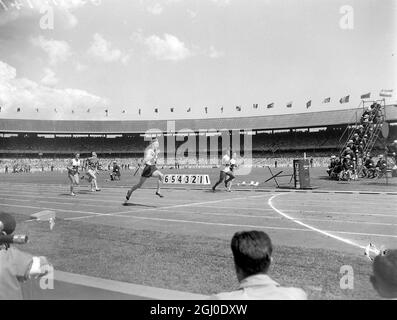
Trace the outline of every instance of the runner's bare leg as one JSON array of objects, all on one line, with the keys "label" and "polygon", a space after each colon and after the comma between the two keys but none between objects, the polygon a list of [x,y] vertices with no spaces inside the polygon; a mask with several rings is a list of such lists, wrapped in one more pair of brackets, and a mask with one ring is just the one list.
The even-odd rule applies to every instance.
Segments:
[{"label": "runner's bare leg", "polygon": [[142,187],[142,186],[147,179],[146,177],[142,177],[141,175],[139,182],[135,185],[129,190],[128,190],[127,195],[128,199],[134,191]]},{"label": "runner's bare leg", "polygon": [[158,178],[157,183],[157,185],[156,194],[160,195],[158,194],[160,194],[160,190],[161,184],[163,180],[163,175],[160,171],[156,170],[152,175],[153,177],[157,177]]}]

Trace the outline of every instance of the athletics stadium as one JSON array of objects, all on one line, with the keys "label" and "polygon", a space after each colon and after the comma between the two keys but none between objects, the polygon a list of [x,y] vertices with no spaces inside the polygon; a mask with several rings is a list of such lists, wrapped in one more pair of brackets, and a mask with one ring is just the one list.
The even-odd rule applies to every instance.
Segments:
[{"label": "athletics stadium", "polygon": [[[346,0],[249,0],[155,0],[139,1],[105,0],[24,1],[0,0],[0,297],[43,299],[204,300],[222,292],[237,292],[241,283],[231,239],[242,230],[270,238],[259,275],[273,279],[272,288],[301,288],[310,300],[383,299],[372,282],[375,262],[397,248],[397,182],[396,1]],[[248,255],[244,264],[259,260]]]},{"label": "athletics stadium", "polygon": [[[13,213],[18,219],[18,233],[28,233],[32,241],[23,247],[32,251],[38,250],[50,258],[64,283],[59,290],[59,299],[71,296],[86,298],[115,297],[161,298],[168,295],[178,298],[187,292],[204,296],[234,286],[227,244],[233,233],[242,229],[260,229],[269,233],[276,244],[275,276],[289,285],[303,287],[313,299],[370,298],[367,288],[370,263],[364,252],[369,243],[389,247],[396,241],[396,214],[397,181],[393,173],[393,159],[389,160],[389,170],[385,176],[373,179],[361,178],[349,181],[332,181],[326,172],[330,156],[339,154],[363,111],[359,108],[350,110],[230,119],[167,121],[80,121],[9,119],[0,119],[1,145],[1,209]],[[208,174],[212,184],[217,180],[220,162],[210,160],[215,153],[217,161],[222,155],[222,141],[225,137],[232,148],[236,130],[241,138],[237,145],[241,148],[239,160],[246,169],[237,177],[230,193],[223,190],[213,193],[206,184],[163,184],[164,198],[154,198],[153,181],[137,192],[129,206],[122,206],[126,190],[139,180],[137,163],[143,156],[143,146],[154,136],[163,138],[165,147],[175,141],[177,149],[190,138],[198,142],[194,152],[186,150],[164,154],[161,169],[166,174]],[[75,152],[88,155],[94,150],[103,165],[98,175],[98,183],[103,191],[92,194],[85,182],[81,181],[77,197],[71,198],[68,193],[65,160]],[[380,131],[371,153],[375,155],[384,153],[385,146],[393,148],[396,135],[397,110],[395,104],[384,107],[390,132],[386,139]],[[310,169],[310,189],[296,188],[291,180],[293,176],[292,160],[304,158],[314,159]],[[356,291],[343,291],[335,280],[342,265],[356,265]],[[57,225],[49,232],[47,223],[24,223],[33,213],[55,211]],[[128,165],[121,172],[121,179],[116,181],[108,179],[114,159]],[[45,298],[45,293],[28,287],[27,296]],[[88,282],[84,288],[69,289],[78,281]],[[26,163],[31,164],[30,172],[18,171]],[[199,148],[199,138],[205,139],[204,151]],[[216,138],[215,151],[211,150],[210,140]],[[248,135],[250,150],[243,146]],[[268,180],[282,170],[282,176]],[[9,163],[9,172],[5,173],[5,163]],[[18,164],[14,173],[11,163]],[[315,260],[317,264],[314,270],[310,269]],[[191,128],[190,132],[184,132],[185,127]]]}]

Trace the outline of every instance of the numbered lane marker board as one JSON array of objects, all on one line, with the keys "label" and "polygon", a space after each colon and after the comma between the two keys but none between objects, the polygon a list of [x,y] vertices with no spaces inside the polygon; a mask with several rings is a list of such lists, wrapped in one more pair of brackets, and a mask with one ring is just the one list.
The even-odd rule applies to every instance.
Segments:
[{"label": "numbered lane marker board", "polygon": [[187,175],[179,174],[168,174],[164,175],[163,183],[168,184],[189,184],[204,185],[208,185],[211,183],[210,180],[209,175],[197,174],[185,174]]}]

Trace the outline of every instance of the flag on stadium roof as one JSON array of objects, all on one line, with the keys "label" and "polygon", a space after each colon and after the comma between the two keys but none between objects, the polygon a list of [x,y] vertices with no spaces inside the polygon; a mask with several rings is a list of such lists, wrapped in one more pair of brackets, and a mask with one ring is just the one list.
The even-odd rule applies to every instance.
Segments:
[{"label": "flag on stadium roof", "polygon": [[124,110],[121,112],[125,114],[126,112],[126,110]]},{"label": "flag on stadium roof", "polygon": [[105,110],[106,116],[108,116],[108,109]]},{"label": "flag on stadium roof", "polygon": [[2,109],[2,108],[0,105],[0,113]]},{"label": "flag on stadium roof", "polygon": [[222,107],[220,108],[221,112],[222,114],[224,109],[223,107]]},{"label": "flag on stadium roof", "polygon": [[170,108],[170,112],[174,112],[174,108]]},{"label": "flag on stadium roof", "polygon": [[39,112],[39,108],[34,109],[37,111],[35,112]]},{"label": "flag on stadium roof", "polygon": [[54,107],[54,112],[57,113],[57,109],[55,108]]},{"label": "flag on stadium roof", "polygon": [[288,108],[292,108],[292,101],[288,103],[287,103],[286,107]]},{"label": "flag on stadium roof", "polygon": [[271,103],[267,105],[267,108],[273,108],[274,107],[274,103]]},{"label": "flag on stadium roof", "polygon": [[343,103],[348,103],[349,101],[350,96],[349,95],[347,96],[343,97],[338,101],[342,104]]},{"label": "flag on stadium roof", "polygon": [[380,93],[379,92],[379,96],[384,97],[392,97],[393,90],[391,89],[382,89]]},{"label": "flag on stadium roof", "polygon": [[17,108],[17,112],[21,112],[21,108]]},{"label": "flag on stadium roof", "polygon": [[72,110],[72,114],[74,114],[74,110]]},{"label": "flag on stadium roof", "polygon": [[371,93],[368,93],[361,95],[361,99],[366,99],[370,98]]},{"label": "flag on stadium roof", "polygon": [[236,110],[238,111],[241,111],[241,106],[236,106]]},{"label": "flag on stadium roof", "polygon": [[205,109],[205,113],[208,113],[208,108],[207,107],[203,108]]},{"label": "flag on stadium roof", "polygon": [[255,109],[258,109],[258,104],[253,104],[253,108]]},{"label": "flag on stadium roof", "polygon": [[187,110],[187,112],[191,112],[191,108],[190,106]]},{"label": "flag on stadium roof", "polygon": [[139,115],[141,115],[141,109],[139,109],[138,112]]},{"label": "flag on stadium roof", "polygon": [[88,114],[90,112],[90,108],[88,108],[87,111]]},{"label": "flag on stadium roof", "polygon": [[156,113],[158,113],[158,108],[155,108],[154,111]]},{"label": "flag on stadium roof", "polygon": [[330,99],[332,98],[328,97],[324,99],[323,102],[324,103],[328,103],[332,100]]},{"label": "flag on stadium roof", "polygon": [[312,101],[313,100],[308,100],[310,101],[306,102],[306,108],[307,108],[311,107]]}]

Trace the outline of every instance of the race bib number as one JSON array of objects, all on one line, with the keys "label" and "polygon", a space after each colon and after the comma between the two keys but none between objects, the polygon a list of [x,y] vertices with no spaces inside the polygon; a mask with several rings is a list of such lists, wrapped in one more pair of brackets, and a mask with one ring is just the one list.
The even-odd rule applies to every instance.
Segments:
[{"label": "race bib number", "polygon": [[166,184],[189,184],[204,185],[208,185],[210,184],[210,180],[209,175],[200,175],[202,174],[194,175],[190,175],[170,174],[165,174],[164,177],[163,182]]}]

